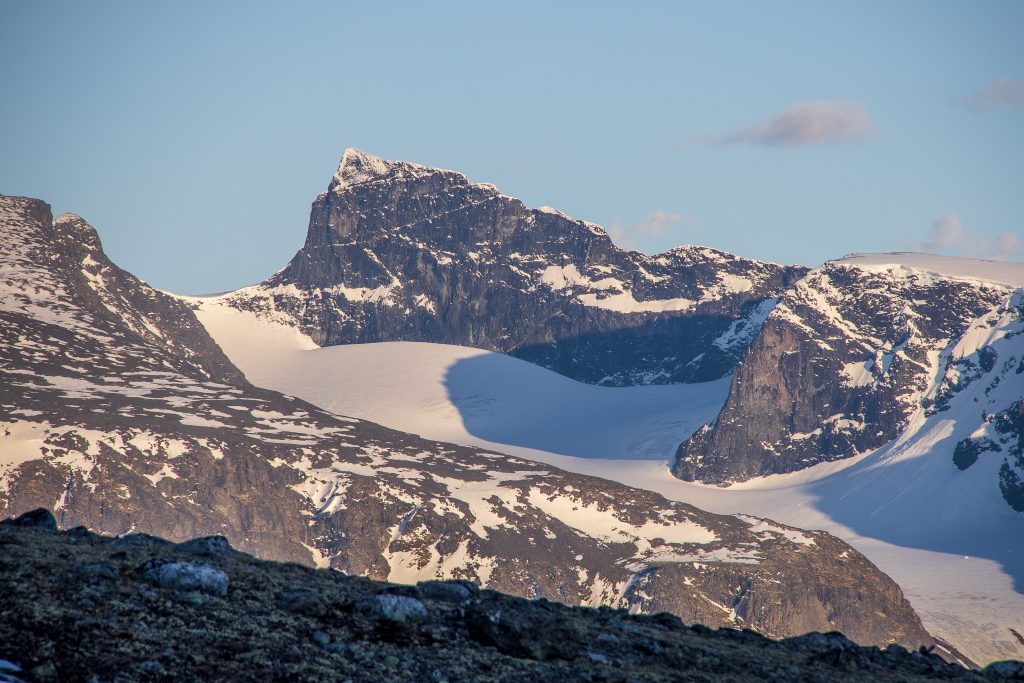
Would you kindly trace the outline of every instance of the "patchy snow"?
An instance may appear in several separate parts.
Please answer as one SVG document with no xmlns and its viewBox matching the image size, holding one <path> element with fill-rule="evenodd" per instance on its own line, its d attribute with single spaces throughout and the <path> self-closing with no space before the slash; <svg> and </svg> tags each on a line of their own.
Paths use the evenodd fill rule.
<svg viewBox="0 0 1024 683">
<path fill-rule="evenodd" d="M 47 431 L 50 426 L 47 422 L 15 422 L 13 423 L 0 423 L 0 490 L 7 492 L 7 480 L 23 463 L 38 459 Z"/>
<path fill-rule="evenodd" d="M 670 543 L 710 543 L 717 539 L 713 532 L 690 521 L 677 522 L 665 521 L 661 523 L 650 521 L 640 526 L 636 526 L 616 516 L 612 507 L 601 508 L 596 504 L 585 505 L 578 497 L 561 493 L 549 494 L 534 488 L 529 491 L 528 499 L 530 504 L 587 536 L 611 543 L 631 542 L 650 547 L 647 539 L 661 538 Z"/>
<path fill-rule="evenodd" d="M 436 476 L 433 480 L 446 486 L 451 497 L 467 503 L 475 520 L 469 527 L 481 539 L 488 539 L 488 528 L 495 529 L 508 526 L 508 521 L 495 512 L 495 501 L 502 508 L 515 510 L 518 506 L 518 489 L 503 485 L 508 482 L 522 479 L 526 475 L 537 475 L 537 472 L 530 471 L 519 474 L 500 473 L 494 474 L 483 480 L 468 480 Z"/>
<path fill-rule="evenodd" d="M 366 287 L 350 287 L 340 284 L 325 288 L 320 291 L 333 294 L 339 294 L 350 301 L 360 303 L 393 303 L 395 291 L 401 289 L 402 285 L 397 278 L 393 278 L 391 283 L 372 288 Z"/>
<path fill-rule="evenodd" d="M 606 265 L 587 266 L 586 270 L 607 276 L 596 279 L 580 271 L 576 264 L 548 265 L 537 271 L 540 282 L 555 292 L 564 291 L 585 306 L 627 314 L 636 313 L 659 313 L 691 310 L 699 304 L 717 301 L 724 297 L 752 290 L 754 282 L 748 278 L 724 272 L 719 275 L 717 282 L 702 290 L 697 300 L 684 297 L 637 299 L 627 276 L 625 280 L 615 276 L 616 269 Z M 734 346 L 742 341 L 751 339 L 774 305 L 774 298 L 770 304 L 763 303 L 751 312 L 748 322 L 738 321 L 726 335 L 732 340 L 721 342 Z M 652 274 L 642 264 L 638 264 L 638 273 L 648 281 L 659 282 L 671 278 Z M 658 262 L 651 258 L 649 264 Z M 519 253 L 512 257 L 522 257 Z"/>
<path fill-rule="evenodd" d="M 321 569 L 328 568 L 330 565 L 330 558 L 322 553 L 320 550 L 312 546 L 303 543 L 302 545 L 310 552 L 315 567 Z"/>
<path fill-rule="evenodd" d="M 752 517 L 745 515 L 738 515 L 740 519 L 748 523 L 751 527 L 751 531 L 757 534 L 770 534 L 780 536 L 787 539 L 792 542 L 801 545 L 815 545 L 813 537 L 796 529 L 785 528 L 769 520 Z"/>
<path fill-rule="evenodd" d="M 577 297 L 583 305 L 621 313 L 654 313 L 689 310 L 695 306 L 695 301 L 685 298 L 655 299 L 638 301 L 630 290 L 619 293 L 607 294 L 596 294 L 592 293 L 582 294 Z"/>
<path fill-rule="evenodd" d="M 754 306 L 746 316 L 734 321 L 726 331 L 713 341 L 714 345 L 724 351 L 738 350 L 747 348 L 759 331 L 768 317 L 774 309 L 778 302 L 778 298 L 769 298 Z"/>
<path fill-rule="evenodd" d="M 365 153 L 353 148 L 347 148 L 344 153 L 334 177 L 334 182 L 340 187 L 347 187 L 371 181 L 387 175 L 399 163 L 386 161 L 382 159 Z"/>
<path fill-rule="evenodd" d="M 549 206 L 539 206 L 536 210 L 542 213 L 550 214 L 559 216 L 568 220 L 574 220 L 568 215 L 561 211 Z"/>
<path fill-rule="evenodd" d="M 874 363 L 872 359 L 867 361 L 857 362 L 844 364 L 842 371 L 845 377 L 847 386 L 856 387 L 870 386 L 874 383 L 875 379 L 871 371 Z"/>
<path fill-rule="evenodd" d="M 541 281 L 553 290 L 557 290 L 572 286 L 590 285 L 589 279 L 582 275 L 574 264 L 569 264 L 565 266 L 559 266 L 553 265 L 547 266 L 541 274 Z"/>
<path fill-rule="evenodd" d="M 723 292 L 731 294 L 751 291 L 753 288 L 753 282 L 749 279 L 745 277 L 739 276 L 726 272 L 722 272 L 719 276 L 719 285 Z"/>
<path fill-rule="evenodd" d="M 143 475 L 155 486 L 165 478 L 177 479 L 180 477 L 165 463 L 157 473 L 150 475 Z"/>
</svg>

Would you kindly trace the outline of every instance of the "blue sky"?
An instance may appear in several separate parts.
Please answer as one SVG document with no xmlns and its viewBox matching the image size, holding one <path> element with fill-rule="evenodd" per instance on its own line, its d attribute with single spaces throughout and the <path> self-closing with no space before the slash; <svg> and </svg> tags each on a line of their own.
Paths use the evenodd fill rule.
<svg viewBox="0 0 1024 683">
<path fill-rule="evenodd" d="M 56 2 L 29 0 L 0 4 L 0 64 L 4 73 L 0 112 L 0 192 L 46 198 L 57 212 L 79 212 L 96 227 L 112 259 L 160 288 L 193 293 L 230 289 L 260 280 L 284 265 L 303 241 L 310 203 L 326 186 L 345 148 L 464 171 L 474 181 L 492 182 L 532 206 L 548 205 L 609 227 L 621 243 L 652 253 L 683 243 L 700 243 L 751 257 L 813 265 L 848 252 L 917 249 L 1024 260 L 1024 2 L 806 2 L 582 3 Z"/>
</svg>

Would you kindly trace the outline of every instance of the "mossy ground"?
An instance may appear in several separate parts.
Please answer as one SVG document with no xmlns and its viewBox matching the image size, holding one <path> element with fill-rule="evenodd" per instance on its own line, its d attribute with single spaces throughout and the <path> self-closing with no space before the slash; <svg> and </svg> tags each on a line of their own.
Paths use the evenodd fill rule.
<svg viewBox="0 0 1024 683">
<path fill-rule="evenodd" d="M 570 608 L 544 601 L 527 601 L 456 582 L 397 586 L 325 570 L 258 560 L 217 543 L 173 544 L 144 534 L 112 539 L 80 528 L 59 532 L 43 516 L 31 523 L 0 524 L 0 656 L 22 669 L 0 673 L 0 680 L 125 682 L 136 681 L 444 681 L 862 681 L 989 680 L 987 675 L 944 663 L 933 655 L 859 647 L 838 635 L 815 634 L 776 642 L 750 632 L 689 627 L 671 615 L 635 616 L 607 608 Z M 226 572 L 230 582 L 226 596 L 154 584 L 144 566 L 167 560 L 205 565 Z"/>
</svg>

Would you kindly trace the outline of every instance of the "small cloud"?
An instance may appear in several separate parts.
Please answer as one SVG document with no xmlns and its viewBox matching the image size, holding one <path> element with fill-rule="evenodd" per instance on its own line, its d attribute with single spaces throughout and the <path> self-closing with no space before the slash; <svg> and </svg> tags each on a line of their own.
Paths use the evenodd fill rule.
<svg viewBox="0 0 1024 683">
<path fill-rule="evenodd" d="M 820 101 L 794 104 L 777 114 L 746 129 L 709 138 L 713 143 L 721 145 L 747 144 L 771 146 L 793 146 L 870 140 L 876 135 L 870 117 L 859 103 L 845 101 Z"/>
<path fill-rule="evenodd" d="M 616 245 L 626 249 L 636 249 L 636 237 L 652 237 L 664 235 L 678 226 L 687 225 L 695 225 L 696 221 L 675 211 L 668 212 L 659 210 L 653 212 L 646 220 L 640 223 L 628 226 L 624 226 L 616 220 L 606 230 Z"/>
<path fill-rule="evenodd" d="M 662 235 L 675 225 L 680 224 L 695 224 L 694 220 L 684 216 L 678 212 L 667 212 L 658 210 L 652 213 L 647 220 L 633 228 L 637 235 L 654 236 Z"/>
<path fill-rule="evenodd" d="M 998 79 L 985 88 L 970 96 L 963 99 L 963 103 L 969 108 L 977 110 L 984 110 L 1004 106 L 1024 107 L 1024 82 L 1006 79 Z"/>
<path fill-rule="evenodd" d="M 991 258 L 998 260 L 1007 260 L 1024 257 L 1024 242 L 1018 236 L 1007 233 L 1002 233 L 994 236 L 992 240 Z"/>
<path fill-rule="evenodd" d="M 982 235 L 966 230 L 961 220 L 953 215 L 947 214 L 936 220 L 929 230 L 926 238 L 919 246 L 924 251 L 934 253 L 945 253 L 949 255 L 995 260 L 1012 260 L 1024 256 L 1024 241 L 1012 234 L 1003 233 L 990 236 Z"/>
<path fill-rule="evenodd" d="M 964 239 L 962 222 L 955 216 L 948 214 L 936 220 L 929 230 L 927 240 L 921 245 L 925 251 L 934 252 L 957 248 L 963 243 Z"/>
</svg>

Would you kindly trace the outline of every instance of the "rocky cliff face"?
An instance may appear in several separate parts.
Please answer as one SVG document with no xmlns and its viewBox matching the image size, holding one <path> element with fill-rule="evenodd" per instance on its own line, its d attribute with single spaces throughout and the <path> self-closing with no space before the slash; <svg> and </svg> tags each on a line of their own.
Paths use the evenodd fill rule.
<svg viewBox="0 0 1024 683">
<path fill-rule="evenodd" d="M 456 344 L 504 352 L 589 383 L 620 385 L 702 381 L 724 376 L 747 347 L 780 292 L 806 270 L 740 258 L 708 248 L 687 246 L 653 257 L 617 248 L 602 228 L 547 208 L 531 209 L 491 185 L 470 183 L 463 174 L 401 162 L 386 161 L 349 149 L 328 188 L 313 204 L 306 243 L 286 267 L 260 285 L 237 292 L 232 301 L 242 309 L 280 312 L 299 322 L 302 330 L 322 346 L 379 341 L 422 341 Z"/>
<path fill-rule="evenodd" d="M 690 621 L 752 627 L 774 636 L 837 628 L 864 643 L 900 642 L 912 646 L 932 642 L 897 586 L 859 553 L 826 533 L 801 531 L 760 519 L 717 515 L 649 493 L 495 453 L 434 442 L 327 413 L 301 401 L 250 386 L 214 346 L 189 309 L 112 266 L 103 256 L 95 232 L 76 216 L 51 219 L 47 205 L 35 200 L 0 196 L 0 240 L 11 247 L 0 254 L 2 333 L 0 348 L 0 514 L 11 515 L 40 506 L 54 509 L 63 527 L 83 525 L 109 533 L 144 531 L 177 539 L 222 533 L 237 547 L 265 558 L 297 561 L 399 582 L 456 577 L 526 597 L 544 597 L 569 604 L 614 605 L 637 611 L 667 609 Z"/>
<path fill-rule="evenodd" d="M 733 374 L 729 397 L 720 415 L 680 447 L 673 472 L 683 479 L 723 484 L 763 475 L 791 472 L 824 462 L 847 458 L 876 449 L 947 407 L 952 397 L 974 380 L 986 375 L 989 382 L 1008 381 L 1004 389 L 1024 388 L 1015 366 L 1022 356 L 1021 349 L 997 351 L 993 344 L 1004 337 L 1018 334 L 1020 299 L 1014 286 L 978 278 L 941 274 L 924 268 L 894 264 L 865 264 L 855 260 L 829 263 L 812 272 L 783 295 Z M 975 420 L 980 423 L 982 407 L 979 403 Z"/>
</svg>

